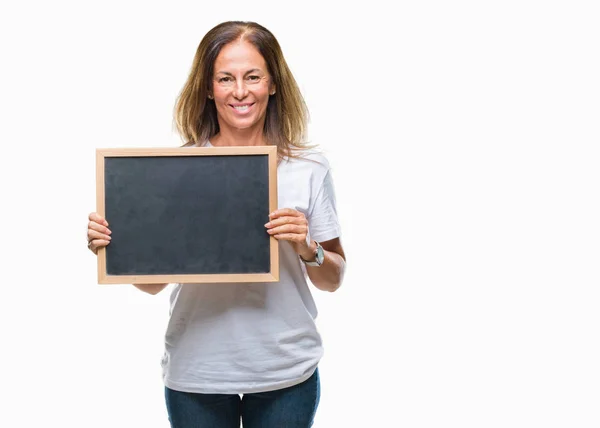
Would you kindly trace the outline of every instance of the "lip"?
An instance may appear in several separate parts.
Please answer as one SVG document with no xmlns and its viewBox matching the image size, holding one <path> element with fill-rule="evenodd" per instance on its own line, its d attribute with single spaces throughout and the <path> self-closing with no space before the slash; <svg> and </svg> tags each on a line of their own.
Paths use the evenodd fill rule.
<svg viewBox="0 0 600 428">
<path fill-rule="evenodd" d="M 234 113 L 234 114 L 242 116 L 249 114 L 252 110 L 255 104 L 256 103 L 237 103 L 233 104 L 229 104 L 229 105 Z M 244 111 L 240 111 L 235 108 L 241 106 L 248 106 L 248 109 Z"/>
</svg>

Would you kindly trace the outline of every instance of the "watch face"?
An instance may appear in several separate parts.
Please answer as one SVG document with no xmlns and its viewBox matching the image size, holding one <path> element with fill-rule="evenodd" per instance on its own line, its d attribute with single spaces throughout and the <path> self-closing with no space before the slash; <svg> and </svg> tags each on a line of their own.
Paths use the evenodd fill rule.
<svg viewBox="0 0 600 428">
<path fill-rule="evenodd" d="M 323 248 L 319 245 L 317 246 L 316 259 L 317 263 L 320 265 L 323 263 L 324 259 L 324 253 Z"/>
</svg>

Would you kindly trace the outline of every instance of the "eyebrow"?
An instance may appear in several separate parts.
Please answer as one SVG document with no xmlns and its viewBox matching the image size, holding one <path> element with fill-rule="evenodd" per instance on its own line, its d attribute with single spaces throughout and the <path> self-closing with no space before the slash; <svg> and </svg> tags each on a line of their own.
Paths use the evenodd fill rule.
<svg viewBox="0 0 600 428">
<path fill-rule="evenodd" d="M 257 72 L 262 72 L 262 70 L 255 68 L 245 72 L 244 75 L 246 75 Z M 223 74 L 234 77 L 233 76 L 233 74 L 229 72 L 225 71 L 219 71 L 215 74 Z"/>
</svg>

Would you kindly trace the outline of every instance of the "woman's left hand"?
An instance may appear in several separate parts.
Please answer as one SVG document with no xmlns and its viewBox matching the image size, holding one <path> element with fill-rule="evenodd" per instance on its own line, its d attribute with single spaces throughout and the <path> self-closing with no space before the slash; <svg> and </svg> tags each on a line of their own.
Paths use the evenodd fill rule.
<svg viewBox="0 0 600 428">
<path fill-rule="evenodd" d="M 311 249 L 311 243 L 308 239 L 309 233 L 308 222 L 305 216 L 302 212 L 289 208 L 285 208 L 274 211 L 269 215 L 270 221 L 265 224 L 268 233 L 276 239 L 289 241 L 296 253 L 306 259 L 310 259 L 314 254 L 314 249 Z"/>
</svg>

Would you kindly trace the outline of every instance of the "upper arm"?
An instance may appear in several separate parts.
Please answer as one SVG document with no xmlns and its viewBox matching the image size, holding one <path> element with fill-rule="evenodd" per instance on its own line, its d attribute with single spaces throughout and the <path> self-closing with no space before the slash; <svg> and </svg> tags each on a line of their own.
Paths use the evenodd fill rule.
<svg viewBox="0 0 600 428">
<path fill-rule="evenodd" d="M 328 251 L 333 252 L 339 255 L 346 261 L 346 257 L 342 246 L 340 238 L 335 238 L 330 240 L 326 241 L 320 243 L 324 250 Z"/>
<path fill-rule="evenodd" d="M 311 209 L 308 216 L 310 234 L 311 238 L 316 240 L 323 245 L 323 242 L 332 241 L 340 237 L 341 231 L 337 213 L 336 201 L 333 180 L 329 169 L 325 174 L 324 178 L 314 197 L 311 202 Z M 336 248 L 341 246 L 340 242 L 332 245 Z"/>
<path fill-rule="evenodd" d="M 328 163 L 324 160 L 325 169 L 318 169 L 319 175 L 323 174 L 319 184 L 314 190 L 314 196 L 311 196 L 310 207 L 308 217 L 310 238 L 319 242 L 324 250 L 338 254 L 346 261 L 345 254 L 340 239 L 341 233 L 341 229 L 338 218 L 336 202 L 335 189 L 331 170 Z"/>
</svg>

